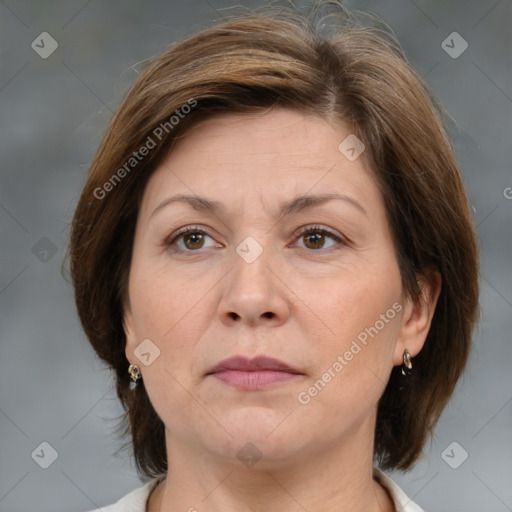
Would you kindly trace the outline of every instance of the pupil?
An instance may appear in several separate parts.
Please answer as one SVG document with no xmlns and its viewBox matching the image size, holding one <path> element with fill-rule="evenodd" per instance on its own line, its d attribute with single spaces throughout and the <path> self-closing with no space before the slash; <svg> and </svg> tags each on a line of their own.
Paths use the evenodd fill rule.
<svg viewBox="0 0 512 512">
<path fill-rule="evenodd" d="M 316 234 L 312 235 L 308 235 L 308 239 L 315 245 L 316 248 L 321 242 L 321 238 L 322 240 L 323 236 L 322 234 Z"/>
<path fill-rule="evenodd" d="M 188 240 L 190 243 L 190 239 L 196 239 L 192 241 L 192 245 L 198 246 L 197 242 L 200 242 L 202 238 L 202 234 L 198 233 L 194 234 L 189 234 L 188 236 Z"/>
</svg>

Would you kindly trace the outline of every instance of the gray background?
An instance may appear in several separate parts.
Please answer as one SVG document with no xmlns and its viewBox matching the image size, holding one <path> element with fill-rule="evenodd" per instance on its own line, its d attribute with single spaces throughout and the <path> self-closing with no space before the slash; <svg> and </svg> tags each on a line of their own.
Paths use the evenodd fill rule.
<svg viewBox="0 0 512 512">
<path fill-rule="evenodd" d="M 109 118 L 145 60 L 162 52 L 170 43 L 224 16 L 235 0 L 122 2 L 93 0 L 40 2 L 8 0 L 0 3 L 0 136 L 1 160 L 0 215 L 2 239 L 0 284 L 1 336 L 0 373 L 0 511 L 82 511 L 111 503 L 141 484 L 128 454 L 112 456 L 119 444 L 114 438 L 115 419 L 121 412 L 112 387 L 112 378 L 99 362 L 82 333 L 75 312 L 71 288 L 61 276 L 60 267 L 67 243 L 71 216 L 91 161 Z M 475 346 L 468 369 L 425 450 L 425 458 L 408 474 L 390 474 L 426 511 L 512 511 L 512 345 L 510 341 L 512 310 L 511 234 L 512 190 L 511 159 L 512 111 L 511 0 L 404 1 L 350 1 L 347 6 L 376 12 L 392 27 L 417 71 L 423 75 L 453 118 L 454 141 L 474 211 L 482 253 L 481 290 L 482 319 L 475 335 Z M 48 59 L 42 59 L 30 44 L 46 30 L 60 45 Z M 466 51 L 454 60 L 440 45 L 455 30 L 469 43 Z M 48 442 L 59 456 L 46 470 L 38 465 L 51 452 L 37 458 L 41 442 Z M 456 469 L 450 468 L 463 460 L 464 449 L 469 457 Z M 258 6 L 265 3 L 244 1 L 241 5 Z"/>
</svg>

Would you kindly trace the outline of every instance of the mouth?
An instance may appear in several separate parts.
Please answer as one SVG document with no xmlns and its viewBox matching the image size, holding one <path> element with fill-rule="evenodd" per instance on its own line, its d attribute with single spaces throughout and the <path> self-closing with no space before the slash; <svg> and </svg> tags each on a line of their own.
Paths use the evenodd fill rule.
<svg viewBox="0 0 512 512">
<path fill-rule="evenodd" d="M 209 371 L 206 375 L 212 376 L 226 384 L 241 390 L 257 390 L 264 389 L 296 379 L 304 374 L 297 369 L 283 362 L 276 359 L 264 356 L 260 356 L 253 359 L 249 359 L 241 356 L 237 356 L 222 361 Z"/>
</svg>

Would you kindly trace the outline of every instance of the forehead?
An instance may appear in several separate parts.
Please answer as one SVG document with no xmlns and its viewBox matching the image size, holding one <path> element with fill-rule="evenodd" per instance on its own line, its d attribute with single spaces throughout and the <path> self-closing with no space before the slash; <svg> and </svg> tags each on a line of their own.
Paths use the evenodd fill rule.
<svg viewBox="0 0 512 512">
<path fill-rule="evenodd" d="M 167 197 L 170 192 L 214 196 L 226 202 L 242 201 L 256 194 L 263 203 L 272 202 L 274 197 L 289 197 L 307 193 L 336 193 L 358 196 L 361 201 L 371 202 L 376 200 L 376 188 L 362 158 L 350 161 L 340 149 L 340 144 L 351 134 L 344 123 L 330 121 L 318 116 L 289 109 L 279 108 L 256 114 L 229 113 L 213 116 L 192 127 L 173 149 L 152 174 L 145 191 L 142 207 L 146 212 Z"/>
<path fill-rule="evenodd" d="M 205 119 L 194 125 L 177 144 L 175 149 L 180 150 L 194 149 L 197 153 L 220 153 L 216 146 L 221 147 L 223 155 L 227 158 L 231 155 L 241 157 L 282 159 L 288 161 L 296 159 L 301 163 L 305 157 L 310 165 L 323 155 L 327 157 L 326 150 L 336 150 L 340 140 L 350 132 L 342 121 L 329 120 L 313 114 L 293 109 L 279 107 L 256 113 L 222 113 Z"/>
</svg>

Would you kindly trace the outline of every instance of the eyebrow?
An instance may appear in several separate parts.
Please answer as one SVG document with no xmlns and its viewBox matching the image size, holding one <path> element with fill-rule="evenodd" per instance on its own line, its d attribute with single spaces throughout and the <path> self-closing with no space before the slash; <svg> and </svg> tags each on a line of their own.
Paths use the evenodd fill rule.
<svg viewBox="0 0 512 512">
<path fill-rule="evenodd" d="M 361 211 L 368 218 L 368 214 L 361 204 L 352 197 L 335 193 L 325 193 L 327 194 L 307 195 L 300 195 L 289 201 L 282 204 L 278 212 L 272 216 L 277 218 L 296 213 L 322 205 L 331 200 L 341 200 L 351 205 Z M 208 199 L 204 197 L 179 194 L 168 198 L 162 201 L 153 211 L 150 218 L 167 205 L 177 202 L 181 202 L 186 204 L 198 211 L 205 212 L 210 212 L 214 214 L 225 212 L 225 205 L 221 202 Z"/>
</svg>

